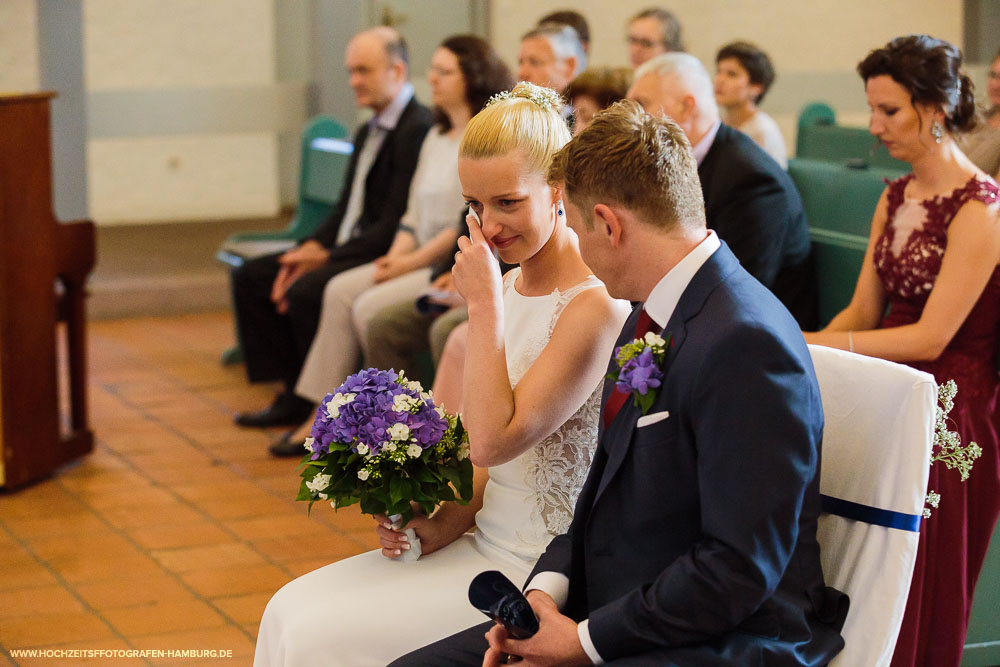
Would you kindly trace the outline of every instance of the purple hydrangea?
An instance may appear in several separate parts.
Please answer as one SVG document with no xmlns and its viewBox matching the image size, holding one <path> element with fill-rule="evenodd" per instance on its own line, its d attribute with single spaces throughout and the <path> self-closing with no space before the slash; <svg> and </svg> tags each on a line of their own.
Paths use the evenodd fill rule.
<svg viewBox="0 0 1000 667">
<path fill-rule="evenodd" d="M 654 360 L 652 348 L 646 347 L 640 354 L 628 360 L 621 368 L 616 385 L 617 390 L 624 393 L 638 392 L 641 396 L 645 394 L 651 389 L 655 389 L 660 386 L 663 374 Z"/>
<path fill-rule="evenodd" d="M 332 443 L 349 444 L 354 451 L 358 451 L 358 445 L 364 443 L 372 454 L 378 454 L 390 439 L 388 429 L 396 423 L 404 423 L 410 429 L 410 436 L 423 450 L 436 445 L 441 439 L 448 427 L 447 421 L 437 413 L 432 400 L 422 401 L 417 413 L 394 412 L 394 397 L 402 393 L 419 400 L 419 392 L 396 382 L 399 376 L 394 370 L 385 371 L 369 368 L 348 377 L 342 385 L 325 397 L 317 411 L 311 434 L 314 440 L 312 460 L 318 459 L 327 454 Z"/>
</svg>

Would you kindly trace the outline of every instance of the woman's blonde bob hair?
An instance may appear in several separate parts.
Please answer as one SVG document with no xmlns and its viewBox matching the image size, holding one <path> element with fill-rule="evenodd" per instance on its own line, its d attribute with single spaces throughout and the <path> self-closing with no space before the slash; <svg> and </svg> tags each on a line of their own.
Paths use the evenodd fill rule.
<svg viewBox="0 0 1000 667">
<path fill-rule="evenodd" d="M 521 81 L 510 91 L 495 96 L 486 107 L 470 120 L 463 134 L 459 149 L 459 156 L 476 159 L 502 157 L 518 149 L 525 154 L 529 167 L 545 175 L 554 154 L 571 139 L 571 134 L 560 112 L 564 102 L 554 90 Z"/>
</svg>

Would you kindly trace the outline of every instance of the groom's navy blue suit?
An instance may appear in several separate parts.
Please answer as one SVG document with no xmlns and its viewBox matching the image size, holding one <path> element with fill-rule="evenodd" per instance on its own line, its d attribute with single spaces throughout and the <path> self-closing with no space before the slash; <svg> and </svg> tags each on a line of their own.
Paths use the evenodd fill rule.
<svg viewBox="0 0 1000 667">
<path fill-rule="evenodd" d="M 554 538 L 527 580 L 542 572 L 558 572 L 569 577 L 569 595 L 562 612 L 577 621 L 588 619 L 590 638 L 603 660 L 665 665 L 824 665 L 844 647 L 839 631 L 847 611 L 847 596 L 824 586 L 815 532 L 820 506 L 818 488 L 823 412 L 811 359 L 796 322 L 775 297 L 741 267 L 725 243 L 696 271 L 663 330 L 673 338 L 663 366 L 665 376 L 641 428 L 639 411 L 629 399 L 606 431 L 602 428 L 598 449 L 568 533 Z M 464 635 L 469 656 L 486 649 L 481 627 L 410 655 L 425 664 L 451 664 Z M 640 311 L 638 307 L 624 327 L 617 345 L 631 340 Z M 605 382 L 605 404 L 615 385 Z"/>
</svg>

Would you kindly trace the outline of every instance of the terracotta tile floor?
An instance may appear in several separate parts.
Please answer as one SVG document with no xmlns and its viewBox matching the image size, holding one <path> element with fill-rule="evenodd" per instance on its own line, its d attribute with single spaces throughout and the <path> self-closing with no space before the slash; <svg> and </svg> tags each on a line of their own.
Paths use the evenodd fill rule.
<svg viewBox="0 0 1000 667">
<path fill-rule="evenodd" d="M 11 658 L 9 649 L 229 649 L 233 659 L 208 659 L 204 664 L 250 665 L 259 618 L 271 594 L 290 579 L 324 564 L 376 546 L 372 521 L 353 508 L 337 512 L 319 505 L 308 519 L 305 505 L 293 501 L 297 489 L 296 460 L 274 460 L 265 451 L 275 433 L 236 428 L 232 422 L 234 412 L 267 404 L 274 387 L 248 386 L 241 367 L 222 368 L 218 354 L 232 342 L 232 320 L 226 313 L 92 323 L 89 330 L 90 414 L 97 441 L 95 452 L 45 480 L 14 492 L 0 492 L 0 665 L 182 665 L 192 661 L 184 658 Z"/>
</svg>

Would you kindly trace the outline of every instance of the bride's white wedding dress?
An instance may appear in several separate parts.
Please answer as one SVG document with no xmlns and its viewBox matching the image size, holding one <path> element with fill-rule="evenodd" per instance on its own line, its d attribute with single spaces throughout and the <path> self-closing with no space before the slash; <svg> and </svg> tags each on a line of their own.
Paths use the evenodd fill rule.
<svg viewBox="0 0 1000 667">
<path fill-rule="evenodd" d="M 467 590 L 474 575 L 486 570 L 498 569 L 520 587 L 551 538 L 568 530 L 575 502 L 586 477 L 596 443 L 601 383 L 569 420 L 539 443 L 508 463 L 490 468 L 482 510 L 476 515 L 476 529 L 446 547 L 412 562 L 396 562 L 373 551 L 320 568 L 285 585 L 269 601 L 260 624 L 254 666 L 384 665 L 401 655 L 488 619 L 469 604 Z M 602 284 L 594 276 L 568 290 L 539 297 L 524 297 L 513 288 L 521 269 L 515 268 L 505 276 L 503 296 L 505 344 L 508 372 L 512 387 L 520 380 L 546 345 L 563 309 L 578 293 Z M 630 310 L 627 302 L 617 302 L 622 322 Z"/>
</svg>

